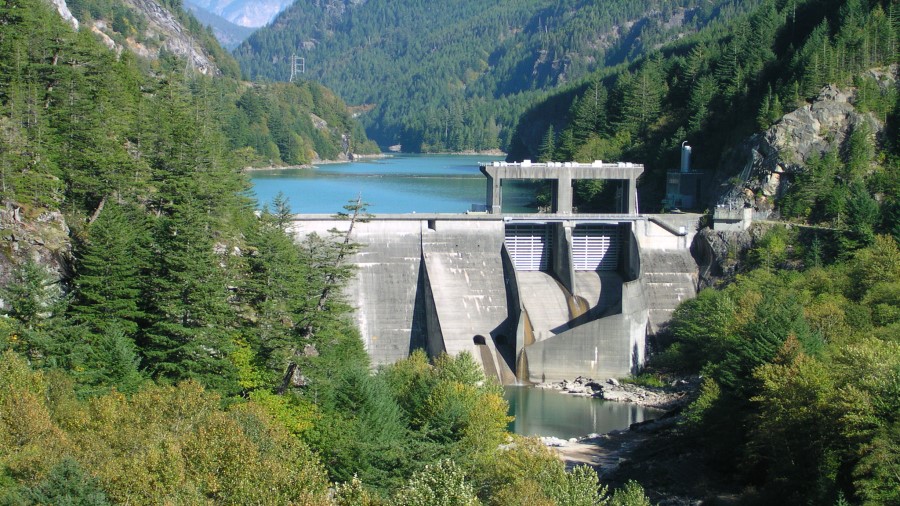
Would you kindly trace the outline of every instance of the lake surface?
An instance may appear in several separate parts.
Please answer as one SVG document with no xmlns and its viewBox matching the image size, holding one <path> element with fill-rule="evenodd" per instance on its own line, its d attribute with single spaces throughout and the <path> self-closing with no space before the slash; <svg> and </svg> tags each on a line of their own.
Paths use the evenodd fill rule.
<svg viewBox="0 0 900 506">
<path fill-rule="evenodd" d="M 487 178 L 479 171 L 478 164 L 502 160 L 502 157 L 482 155 L 423 155 L 401 154 L 379 159 L 367 159 L 355 162 L 328 164 L 309 169 L 285 169 L 253 171 L 250 175 L 259 204 L 268 204 L 280 191 L 286 195 L 294 213 L 311 214 L 333 214 L 343 210 L 342 206 L 360 194 L 372 213 L 461 213 L 471 209 L 472 204 L 485 204 Z M 504 212 L 535 212 L 528 208 L 534 198 L 533 185 L 527 182 L 504 182 L 503 192 Z"/>
<path fill-rule="evenodd" d="M 658 409 L 643 407 L 630 403 L 612 402 L 586 397 L 564 394 L 554 390 L 526 387 L 505 387 L 504 395 L 510 406 L 510 415 L 516 417 L 509 427 L 511 432 L 527 436 L 553 436 L 565 439 L 585 436 L 591 433 L 601 434 L 615 430 L 628 428 L 631 424 L 659 417 L 664 412 Z"/>
</svg>

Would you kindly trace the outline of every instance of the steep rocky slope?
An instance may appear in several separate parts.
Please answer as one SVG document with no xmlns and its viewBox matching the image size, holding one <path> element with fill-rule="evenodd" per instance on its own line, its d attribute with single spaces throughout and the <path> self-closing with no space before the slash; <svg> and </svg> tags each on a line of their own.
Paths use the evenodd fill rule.
<svg viewBox="0 0 900 506">
<path fill-rule="evenodd" d="M 854 105 L 857 101 L 857 89 L 852 87 L 840 88 L 830 85 L 824 88 L 812 102 L 786 114 L 766 131 L 751 137 L 730 152 L 717 177 L 720 186 L 713 205 L 742 207 L 745 203 L 769 215 L 775 210 L 775 200 L 784 195 L 793 177 L 803 172 L 810 159 L 832 151 L 841 152 L 849 136 L 856 128 L 867 127 L 875 142 L 881 142 L 885 124 L 872 113 L 859 111 Z M 895 86 L 896 67 L 887 69 L 871 70 L 868 74 L 884 88 Z"/>
</svg>

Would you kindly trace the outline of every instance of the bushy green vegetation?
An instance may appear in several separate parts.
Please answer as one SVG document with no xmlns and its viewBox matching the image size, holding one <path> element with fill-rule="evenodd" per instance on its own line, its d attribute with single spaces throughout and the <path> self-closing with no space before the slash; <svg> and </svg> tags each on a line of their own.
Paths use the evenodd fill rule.
<svg viewBox="0 0 900 506">
<path fill-rule="evenodd" d="M 860 504 L 895 504 L 899 499 L 900 483 L 895 472 L 900 458 L 900 416 L 900 297 L 900 248 L 891 236 L 876 236 L 871 246 L 856 250 L 848 260 L 829 265 L 787 270 L 764 266 L 738 276 L 735 282 L 720 290 L 707 289 L 678 308 L 671 323 L 672 345 L 658 358 L 657 366 L 703 373 L 701 395 L 685 412 L 683 428 L 690 444 L 704 448 L 710 460 L 759 491 L 755 495 L 760 502 L 835 504 L 840 496 Z"/>
<path fill-rule="evenodd" d="M 379 152 L 378 147 L 367 139 L 361 124 L 352 119 L 345 104 L 328 89 L 309 81 L 299 81 L 295 83 L 273 83 L 265 85 L 257 85 L 240 90 L 234 90 L 235 102 L 223 104 L 224 131 L 236 156 L 243 165 L 252 166 L 308 164 L 315 159 L 334 160 L 349 152 L 367 154 Z"/>
<path fill-rule="evenodd" d="M 417 0 L 372 0 L 357 2 L 299 0 L 271 24 L 255 33 L 234 52 L 246 75 L 253 79 L 287 80 L 291 54 L 304 56 L 308 75 L 338 92 L 348 103 L 374 107 L 362 118 L 370 135 L 381 145 L 402 144 L 405 151 L 449 151 L 505 149 L 520 115 L 548 92 L 578 81 L 597 68 L 626 61 L 683 32 L 692 32 L 718 18 L 726 18 L 745 10 L 751 2 L 643 1 L 535 0 L 508 2 L 457 0 L 434 3 Z"/>
</svg>

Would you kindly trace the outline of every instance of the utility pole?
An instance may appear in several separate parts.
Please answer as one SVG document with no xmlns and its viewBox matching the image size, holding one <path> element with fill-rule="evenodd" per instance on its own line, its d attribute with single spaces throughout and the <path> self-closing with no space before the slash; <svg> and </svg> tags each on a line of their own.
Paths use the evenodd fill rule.
<svg viewBox="0 0 900 506">
<path fill-rule="evenodd" d="M 293 82 L 299 74 L 305 73 L 305 57 L 299 57 L 294 53 L 290 58 L 290 75 L 289 82 Z"/>
</svg>

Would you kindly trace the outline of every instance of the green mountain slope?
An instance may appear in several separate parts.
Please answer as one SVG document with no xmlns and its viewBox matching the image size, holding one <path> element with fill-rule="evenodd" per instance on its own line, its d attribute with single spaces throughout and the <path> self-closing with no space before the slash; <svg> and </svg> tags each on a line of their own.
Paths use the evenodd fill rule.
<svg viewBox="0 0 900 506">
<path fill-rule="evenodd" d="M 549 90 L 564 87 L 601 66 L 617 64 L 667 40 L 672 40 L 720 18 L 729 17 L 748 8 L 752 2 L 651 2 L 626 0 L 601 3 L 587 0 L 496 2 L 461 0 L 433 3 L 419 0 L 317 1 L 301 0 L 280 15 L 270 26 L 260 30 L 234 52 L 246 75 L 255 79 L 286 80 L 289 74 L 288 58 L 294 53 L 305 58 L 307 76 L 331 87 L 350 103 L 375 107 L 363 120 L 370 135 L 381 145 L 402 144 L 405 150 L 459 150 L 505 148 L 518 116 Z"/>
<path fill-rule="evenodd" d="M 707 171 L 707 205 L 715 202 L 717 189 L 712 184 L 740 174 L 743 166 L 733 166 L 726 154 L 754 134 L 763 131 L 787 113 L 810 103 L 828 83 L 860 90 L 853 106 L 860 112 L 870 112 L 881 122 L 888 120 L 887 136 L 866 140 L 860 149 L 868 154 L 866 162 L 854 161 L 855 171 L 823 169 L 837 185 L 836 200 L 844 203 L 854 179 L 865 185 L 871 195 L 891 196 L 882 202 L 894 202 L 897 177 L 890 164 L 866 165 L 885 156 L 872 156 L 875 149 L 886 155 L 896 149 L 890 120 L 896 105 L 896 87 L 878 85 L 873 76 L 893 74 L 890 66 L 898 61 L 898 34 L 900 10 L 894 2 L 813 0 L 792 2 L 765 1 L 747 13 L 667 45 L 624 67 L 600 70 L 576 88 L 550 97 L 524 114 L 508 149 L 511 159 L 548 158 L 564 160 L 625 159 L 642 162 L 648 167 L 642 180 L 641 209 L 659 209 L 664 193 L 665 171 L 678 167 L 679 147 L 686 139 L 694 148 L 696 169 Z M 842 203 L 816 220 L 838 222 L 845 217 Z M 849 144 L 832 153 L 841 165 L 849 161 Z M 789 215 L 810 214 L 796 206 L 782 211 Z"/>
<path fill-rule="evenodd" d="M 182 8 L 181 0 L 167 0 L 159 4 L 152 0 L 76 0 L 71 3 L 73 11 L 85 30 L 90 29 L 102 35 L 107 45 L 139 55 L 141 64 L 149 69 L 155 66 L 174 71 L 177 67 L 183 74 L 199 73 L 219 76 L 208 83 L 218 91 L 207 99 L 216 113 L 212 119 L 227 132 L 227 146 L 244 166 L 293 165 L 307 164 L 313 161 L 347 159 L 351 153 L 375 153 L 378 147 L 368 141 L 360 124 L 337 96 L 319 84 L 302 80 L 290 85 L 283 83 L 250 85 L 238 80 L 240 72 L 236 62 L 218 43 L 211 30 Z M 178 63 L 178 59 L 187 59 L 187 63 Z M 346 141 L 353 138 L 352 146 Z"/>
</svg>

